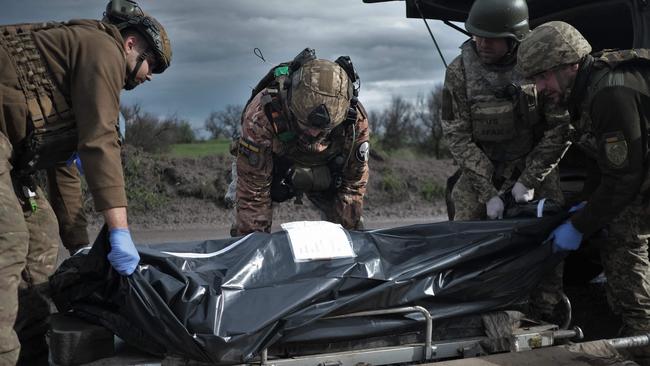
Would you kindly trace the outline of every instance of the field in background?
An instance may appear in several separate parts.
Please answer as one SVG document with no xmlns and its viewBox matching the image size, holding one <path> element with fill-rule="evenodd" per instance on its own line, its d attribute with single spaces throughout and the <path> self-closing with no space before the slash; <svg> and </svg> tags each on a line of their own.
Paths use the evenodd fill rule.
<svg viewBox="0 0 650 366">
<path fill-rule="evenodd" d="M 231 141 L 230 139 L 217 139 L 215 140 L 211 140 L 193 143 L 176 144 L 172 144 L 171 151 L 167 154 L 173 157 L 185 157 L 196 158 L 213 155 L 229 155 L 229 148 Z"/>
</svg>

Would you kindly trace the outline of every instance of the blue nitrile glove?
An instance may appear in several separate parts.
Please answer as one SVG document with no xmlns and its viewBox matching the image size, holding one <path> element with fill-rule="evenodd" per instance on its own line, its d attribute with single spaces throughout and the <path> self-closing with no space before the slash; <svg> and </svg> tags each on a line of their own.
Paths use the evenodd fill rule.
<svg viewBox="0 0 650 366">
<path fill-rule="evenodd" d="M 553 231 L 550 236 L 553 240 L 553 248 L 554 252 L 559 251 L 563 251 L 574 250 L 578 249 L 580 245 L 582 240 L 583 234 L 574 227 L 570 220 L 567 220 Z"/>
<path fill-rule="evenodd" d="M 75 164 L 78 170 L 80 175 L 83 176 L 84 174 L 83 166 L 80 158 L 77 151 L 71 155 L 71 157 L 66 161 L 66 165 L 69 167 L 73 164 Z"/>
<path fill-rule="evenodd" d="M 140 258 L 131 237 L 129 230 L 124 228 L 115 228 L 109 230 L 109 241 L 111 245 L 111 250 L 107 257 L 112 266 L 119 274 L 127 276 L 132 274 L 135 270 L 139 262 Z"/>
<path fill-rule="evenodd" d="M 585 207 L 587 203 L 587 201 L 583 201 L 579 203 L 578 204 L 571 207 L 568 212 L 571 213 L 573 213 L 579 211 Z"/>
</svg>

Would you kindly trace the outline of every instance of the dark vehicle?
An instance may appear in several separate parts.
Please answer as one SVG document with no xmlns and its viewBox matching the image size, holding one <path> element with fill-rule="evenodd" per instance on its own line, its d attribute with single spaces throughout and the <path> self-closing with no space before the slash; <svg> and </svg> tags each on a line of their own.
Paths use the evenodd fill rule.
<svg viewBox="0 0 650 366">
<path fill-rule="evenodd" d="M 532 27 L 553 20 L 560 20 L 568 22 L 577 28 L 590 42 L 595 50 L 614 48 L 637 48 L 650 46 L 650 13 L 647 0 L 528 0 L 530 22 Z M 421 18 L 441 20 L 447 23 L 454 22 L 465 22 L 473 0 L 406 0 L 406 17 L 411 18 Z M 373 3 L 391 1 L 396 0 L 362 0 L 366 3 Z"/>
</svg>

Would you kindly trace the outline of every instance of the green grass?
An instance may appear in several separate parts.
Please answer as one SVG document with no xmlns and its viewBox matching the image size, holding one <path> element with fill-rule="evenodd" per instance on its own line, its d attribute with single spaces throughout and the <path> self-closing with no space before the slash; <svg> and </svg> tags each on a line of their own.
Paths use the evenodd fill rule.
<svg viewBox="0 0 650 366">
<path fill-rule="evenodd" d="M 216 140 L 210 140 L 202 142 L 193 143 L 177 144 L 172 145 L 170 155 L 176 157 L 200 157 L 214 155 L 225 155 L 229 154 L 229 148 L 231 141 L 230 139 L 218 139 Z"/>
</svg>

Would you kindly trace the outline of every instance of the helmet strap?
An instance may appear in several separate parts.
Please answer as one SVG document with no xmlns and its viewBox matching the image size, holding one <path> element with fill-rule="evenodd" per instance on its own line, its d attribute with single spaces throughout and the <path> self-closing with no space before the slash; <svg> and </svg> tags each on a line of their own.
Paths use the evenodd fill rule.
<svg viewBox="0 0 650 366">
<path fill-rule="evenodd" d="M 594 64 L 594 59 L 591 55 L 587 54 L 580 63 L 580 66 L 577 74 L 573 82 L 571 89 L 567 91 L 568 98 L 567 102 L 571 112 L 573 112 L 572 115 L 579 115 L 579 108 L 577 108 L 582 101 L 587 91 L 587 84 L 590 78 L 593 62 Z"/>
<path fill-rule="evenodd" d="M 519 42 L 514 39 L 510 38 L 506 38 L 506 41 L 508 49 L 507 53 L 502 58 L 500 63 L 505 64 L 509 64 L 513 62 L 516 58 Z"/>
<path fill-rule="evenodd" d="M 126 91 L 127 90 L 131 90 L 135 88 L 138 84 L 137 80 L 136 82 L 136 77 L 142 65 L 142 64 L 148 55 L 148 53 L 147 52 L 143 52 L 138 56 L 137 61 L 135 66 L 131 71 L 127 78 L 125 86 Z"/>
</svg>

